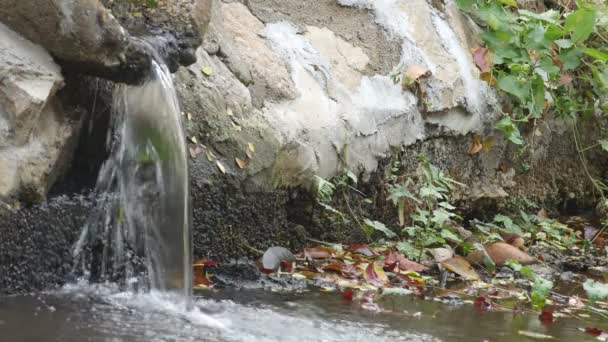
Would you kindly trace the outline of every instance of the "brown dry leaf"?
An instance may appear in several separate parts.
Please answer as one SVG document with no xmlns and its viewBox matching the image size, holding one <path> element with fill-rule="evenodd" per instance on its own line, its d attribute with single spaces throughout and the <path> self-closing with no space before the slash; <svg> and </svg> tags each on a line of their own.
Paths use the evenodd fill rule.
<svg viewBox="0 0 608 342">
<path fill-rule="evenodd" d="M 483 148 L 483 145 L 482 145 L 480 136 L 479 135 L 475 135 L 471 144 L 469 147 L 468 152 L 471 156 L 472 155 L 479 153 Z"/>
<path fill-rule="evenodd" d="M 326 259 L 331 257 L 334 252 L 335 251 L 331 248 L 327 247 L 317 247 L 313 248 L 305 248 L 304 250 L 304 254 L 306 258 L 311 259 Z"/>
<path fill-rule="evenodd" d="M 235 158 L 235 161 L 239 168 L 243 169 L 247 167 L 248 166 L 248 162 L 243 160 L 239 158 Z"/>
<path fill-rule="evenodd" d="M 477 47 L 472 50 L 473 59 L 476 65 L 482 73 L 488 73 L 492 67 L 491 56 L 488 49 L 483 47 Z"/>
<path fill-rule="evenodd" d="M 480 79 L 484 81 L 490 85 L 490 86 L 495 87 L 497 83 L 497 82 L 496 78 L 494 78 L 492 73 L 490 72 L 484 72 L 480 74 Z"/>
<path fill-rule="evenodd" d="M 544 208 L 542 208 L 542 210 L 541 208 L 537 214 L 538 218 L 542 219 L 546 219 L 548 218 L 548 214 L 546 209 Z"/>
<path fill-rule="evenodd" d="M 453 257 L 453 258 L 442 261 L 441 265 L 451 272 L 459 275 L 466 280 L 479 280 L 480 278 L 479 274 L 474 270 L 467 260 L 458 256 Z"/>
<path fill-rule="evenodd" d="M 226 174 L 226 170 L 222 163 L 218 160 L 217 159 L 216 164 L 220 171 L 224 174 Z"/>
<path fill-rule="evenodd" d="M 501 235 L 504 241 L 509 244 L 519 249 L 524 250 L 525 248 L 525 242 L 523 238 L 517 234 L 511 233 L 503 233 Z"/>
<path fill-rule="evenodd" d="M 504 265 L 507 260 L 515 260 L 524 265 L 532 264 L 537 262 L 537 260 L 533 258 L 526 253 L 515 247 L 505 242 L 497 242 L 484 247 L 487 253 L 497 266 Z M 483 252 L 479 250 L 475 250 L 467 256 L 467 260 L 472 263 L 483 264 Z"/>
</svg>

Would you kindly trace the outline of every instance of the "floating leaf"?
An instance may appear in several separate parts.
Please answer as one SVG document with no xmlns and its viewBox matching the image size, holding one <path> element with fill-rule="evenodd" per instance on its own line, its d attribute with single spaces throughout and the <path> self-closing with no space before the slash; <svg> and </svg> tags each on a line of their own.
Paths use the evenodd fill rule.
<svg viewBox="0 0 608 342">
<path fill-rule="evenodd" d="M 497 81 L 495 77 L 493 76 L 492 72 L 482 72 L 484 73 L 480 73 L 480 79 L 486 82 L 487 83 L 492 87 L 496 87 L 497 83 Z"/>
<path fill-rule="evenodd" d="M 239 158 L 235 158 L 235 161 L 239 168 L 243 169 L 247 167 L 248 166 L 248 162 L 243 160 Z"/>
<path fill-rule="evenodd" d="M 472 50 L 473 60 L 481 72 L 482 73 L 489 73 L 492 67 L 490 58 L 489 49 L 482 47 L 477 47 Z"/>
<path fill-rule="evenodd" d="M 474 301 L 474 306 L 477 310 L 485 312 L 485 311 L 489 311 L 493 308 L 492 303 L 487 297 L 479 296 L 481 297 L 477 297 Z"/>
<path fill-rule="evenodd" d="M 353 300 L 353 291 L 350 289 L 347 290 L 341 293 L 343 300 L 350 302 Z"/>
<path fill-rule="evenodd" d="M 271 270 L 273 271 L 278 269 L 282 261 L 293 262 L 295 259 L 294 255 L 287 249 L 283 247 L 279 247 L 275 246 L 276 247 L 271 247 L 267 249 L 263 256 L 262 260 L 263 268 L 267 270 Z"/>
<path fill-rule="evenodd" d="M 213 69 L 211 67 L 207 66 L 205 67 L 203 67 L 202 70 L 203 74 L 207 76 L 211 76 L 213 73 Z"/>
<path fill-rule="evenodd" d="M 464 258 L 457 256 L 454 257 L 443 261 L 442 260 L 441 265 L 444 266 L 449 271 L 459 275 L 466 280 L 479 280 L 480 276 L 479 275 Z"/>
<path fill-rule="evenodd" d="M 553 312 L 551 311 L 542 311 L 540 315 L 539 316 L 539 320 L 545 325 L 553 323 Z"/>
<path fill-rule="evenodd" d="M 388 278 L 382 268 L 379 264 L 375 262 L 371 262 L 366 268 L 363 274 L 366 281 L 372 285 L 379 287 L 382 287 L 387 284 Z"/>
<path fill-rule="evenodd" d="M 382 291 L 382 295 L 385 296 L 393 295 L 404 296 L 414 293 L 413 291 L 406 288 L 384 288 Z"/>
<path fill-rule="evenodd" d="M 587 327 L 585 328 L 580 328 L 580 330 L 590 335 L 595 337 L 599 340 L 603 340 L 604 341 L 608 340 L 608 333 L 604 332 L 604 331 L 594 327 Z"/>
<path fill-rule="evenodd" d="M 226 174 L 226 170 L 222 163 L 218 160 L 217 159 L 216 164 L 217 166 L 220 171 L 224 174 Z"/>
<path fill-rule="evenodd" d="M 552 336 L 534 332 L 519 330 L 518 332 L 520 335 L 535 339 L 554 339 L 554 337 Z"/>
</svg>

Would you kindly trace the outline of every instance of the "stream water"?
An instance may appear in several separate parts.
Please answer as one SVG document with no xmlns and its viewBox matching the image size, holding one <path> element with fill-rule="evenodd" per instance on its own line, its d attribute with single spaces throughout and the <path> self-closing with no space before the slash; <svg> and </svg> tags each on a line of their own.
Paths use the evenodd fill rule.
<svg viewBox="0 0 608 342">
<path fill-rule="evenodd" d="M 143 294 L 117 291 L 110 287 L 95 287 L 88 285 L 71 285 L 58 292 L 24 296 L 0 298 L 0 341 L 51 342 L 115 341 L 127 342 L 172 341 L 276 341 L 284 342 L 325 341 L 525 341 L 530 339 L 519 334 L 520 330 L 549 335 L 564 341 L 591 341 L 595 339 L 577 330 L 588 323 L 606 329 L 607 322 L 558 318 L 553 324 L 543 326 L 537 315 L 506 312 L 479 312 L 471 305 L 449 305 L 433 301 L 424 301 L 411 296 L 388 297 L 379 302 L 384 311 L 379 313 L 362 310 L 359 305 L 343 301 L 339 294 L 318 292 L 290 293 L 275 293 L 258 290 L 228 291 L 204 294 L 196 299 L 192 310 L 185 310 L 179 299 L 173 295 L 154 292 Z"/>
</svg>

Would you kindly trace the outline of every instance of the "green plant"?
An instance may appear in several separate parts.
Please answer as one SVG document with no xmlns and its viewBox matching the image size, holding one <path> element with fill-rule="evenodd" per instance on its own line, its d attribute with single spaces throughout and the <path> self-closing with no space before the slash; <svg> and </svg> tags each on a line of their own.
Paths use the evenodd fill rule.
<svg viewBox="0 0 608 342">
<path fill-rule="evenodd" d="M 414 243 L 404 242 L 397 247 L 408 255 L 412 256 L 412 245 L 418 252 L 416 259 L 420 259 L 425 249 L 430 246 L 446 243 L 446 240 L 461 242 L 460 237 L 453 232 L 451 228 L 452 221 L 460 217 L 454 212 L 455 207 L 450 204 L 450 194 L 455 185 L 464 186 L 450 178 L 428 161 L 427 157 L 420 157 L 420 164 L 418 168 L 418 183 L 410 178 L 399 184 L 393 184 L 388 187 L 389 197 L 398 208 L 399 218 L 402 226 L 405 222 L 405 207 L 410 206 L 414 208 L 411 217 L 411 226 L 403 228 L 402 232 Z"/>
<path fill-rule="evenodd" d="M 591 176 L 587 169 L 584 151 L 599 146 L 608 152 L 608 145 L 604 139 L 587 148 L 582 147 L 576 125 L 577 120 L 605 114 L 608 108 L 608 23 L 608 12 L 605 2 L 601 4 L 590 0 L 577 0 L 575 11 L 550 9 L 541 14 L 517 8 L 517 2 L 513 0 L 456 0 L 457 4 L 462 11 L 468 14 L 486 30 L 481 34 L 486 47 L 474 49 L 473 59 L 481 71 L 481 78 L 497 88 L 511 99 L 512 107 L 496 125 L 496 129 L 502 132 L 509 141 L 523 148 L 525 141 L 521 133 L 522 126 L 532 121 L 535 127 L 538 120 L 542 120 L 545 113 L 551 111 L 561 117 L 570 119 L 577 150 L 586 174 L 595 188 L 604 199 L 608 186 Z"/>
<path fill-rule="evenodd" d="M 483 223 L 478 221 L 474 221 L 475 226 L 486 238 L 482 240 L 486 243 L 503 240 L 501 234 L 515 234 L 533 241 L 545 241 L 563 250 L 577 241 L 577 238 L 572 229 L 556 220 L 534 214 L 528 214 L 520 210 L 519 216 L 514 218 L 500 214 L 496 215 L 491 223 Z"/>
<path fill-rule="evenodd" d="M 553 286 L 553 282 L 550 281 L 534 273 L 529 267 L 520 265 L 517 261 L 513 260 L 508 260 L 506 264 L 508 266 L 516 272 L 528 277 L 532 281 L 531 292 L 530 298 L 532 307 L 538 310 L 542 310 L 544 306 Z"/>
</svg>

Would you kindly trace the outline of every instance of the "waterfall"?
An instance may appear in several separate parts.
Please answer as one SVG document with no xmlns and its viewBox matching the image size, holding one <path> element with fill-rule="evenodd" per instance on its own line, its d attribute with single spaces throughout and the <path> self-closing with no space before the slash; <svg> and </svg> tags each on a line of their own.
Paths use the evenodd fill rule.
<svg viewBox="0 0 608 342">
<path fill-rule="evenodd" d="M 109 158 L 102 167 L 96 184 L 97 207 L 89 218 L 74 249 L 76 263 L 75 272 L 82 274 L 91 281 L 114 282 L 130 290 L 154 290 L 180 292 L 189 297 L 192 290 L 192 257 L 190 221 L 189 186 L 186 144 L 180 121 L 180 109 L 171 76 L 166 66 L 152 61 L 152 76 L 143 84 L 136 86 L 117 84 L 113 94 L 112 129 L 107 141 L 111 152 Z"/>
</svg>

